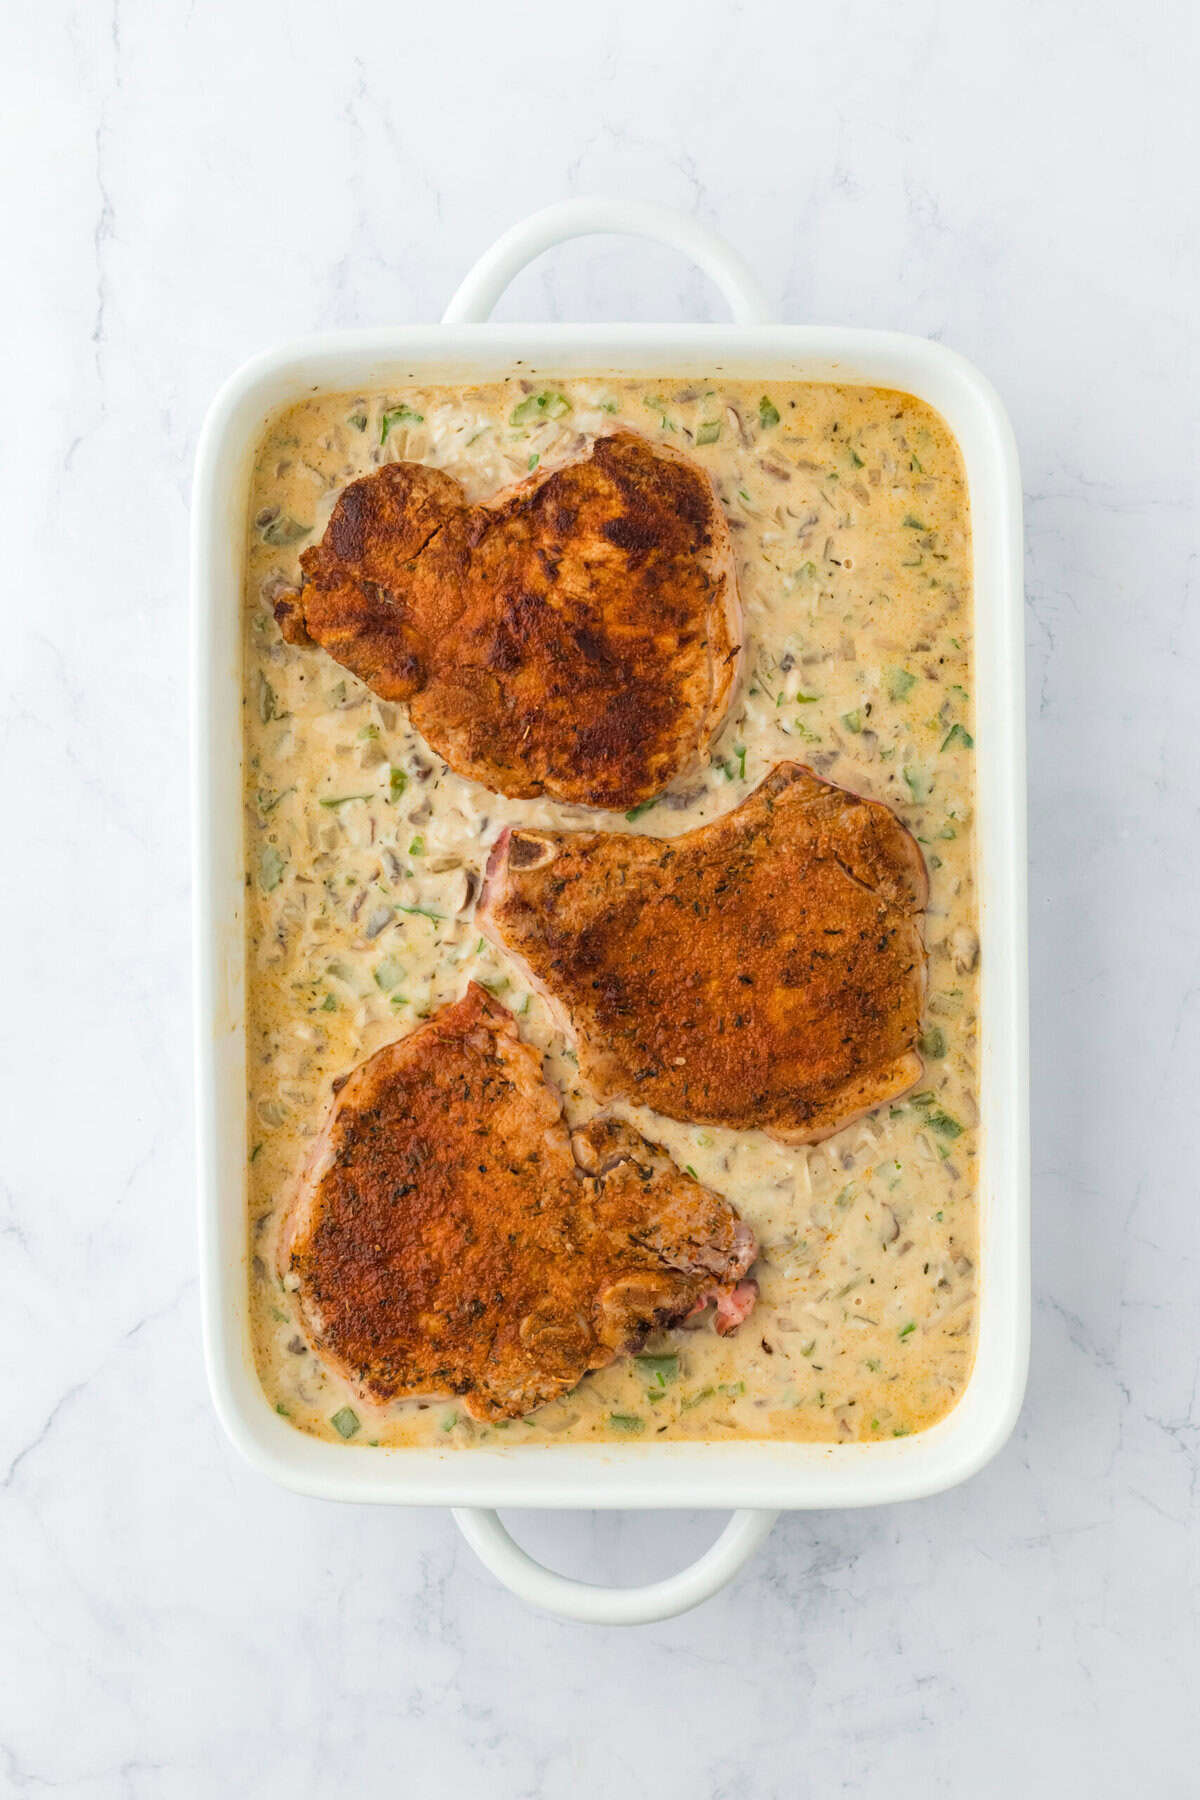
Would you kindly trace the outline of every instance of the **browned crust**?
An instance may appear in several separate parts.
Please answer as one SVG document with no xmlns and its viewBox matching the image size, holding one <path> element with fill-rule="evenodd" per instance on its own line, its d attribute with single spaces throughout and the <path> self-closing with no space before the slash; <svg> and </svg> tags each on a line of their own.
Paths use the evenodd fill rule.
<svg viewBox="0 0 1200 1800">
<path fill-rule="evenodd" d="M 741 1129 L 760 1127 L 786 1143 L 812 1143 L 912 1086 L 923 1070 L 916 1048 L 924 995 L 925 961 L 919 918 L 927 900 L 927 877 L 919 846 L 888 808 L 823 781 L 804 766 L 783 763 L 737 810 L 674 841 L 601 833 L 510 832 L 492 856 L 479 917 L 555 1004 L 577 1044 L 581 1072 L 599 1096 L 635 1100 L 674 1118 Z"/>
<path fill-rule="evenodd" d="M 588 457 L 503 491 L 485 504 L 468 507 L 451 477 L 417 464 L 391 464 L 345 488 L 322 540 L 302 555 L 303 589 L 280 598 L 280 627 L 291 642 L 315 641 L 387 700 L 407 702 L 414 726 L 455 770 L 512 797 L 550 797 L 623 810 L 654 796 L 704 752 L 733 695 L 739 660 L 737 590 L 729 531 L 707 474 L 682 455 L 623 431 L 596 440 Z"/>
<path fill-rule="evenodd" d="M 407 1395 L 458 1394 L 477 1419 L 514 1417 L 573 1387 L 585 1373 L 640 1343 L 648 1332 L 734 1290 L 756 1252 L 752 1236 L 729 1204 L 678 1170 L 662 1152 L 616 1121 L 594 1121 L 571 1141 L 535 1052 L 519 1039 L 511 1014 L 473 983 L 462 999 L 358 1066 L 340 1087 L 281 1234 L 277 1262 L 315 1349 L 375 1402 Z"/>
</svg>

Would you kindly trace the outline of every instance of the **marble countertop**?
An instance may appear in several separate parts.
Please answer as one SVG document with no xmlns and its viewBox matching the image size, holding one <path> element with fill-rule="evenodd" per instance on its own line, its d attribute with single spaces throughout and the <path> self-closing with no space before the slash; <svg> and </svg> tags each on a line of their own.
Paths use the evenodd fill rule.
<svg viewBox="0 0 1200 1800">
<path fill-rule="evenodd" d="M 1196 1793 L 1197 1547 L 1200 1009 L 1196 341 L 1200 264 L 1188 184 L 1198 63 L 1195 11 L 1038 0 L 1001 6 L 728 4 L 358 5 L 47 0 L 12 17 L 1 75 L 6 233 L 3 476 L 7 498 L 4 737 L 5 1153 L 0 1185 L 0 1564 L 0 1792 L 113 1800 L 405 1793 L 570 1800 L 632 1790 L 746 1800 Z M 323 1505 L 278 1492 L 240 1463 L 219 1432 L 205 1389 L 198 1330 L 190 1099 L 186 532 L 193 451 L 207 400 L 230 368 L 259 347 L 314 327 L 433 320 L 467 265 L 501 228 L 551 199 L 587 191 L 634 193 L 691 211 L 739 245 L 788 319 L 887 326 L 937 337 L 977 361 L 1008 403 L 1020 443 L 1027 496 L 1036 1312 L 1030 1396 L 1013 1441 L 961 1490 L 884 1511 L 786 1517 L 739 1583 L 691 1617 L 631 1632 L 573 1627 L 522 1610 L 476 1563 L 445 1514 Z M 720 301 L 672 252 L 606 240 L 571 246 L 526 272 L 501 307 L 507 318 L 720 318 Z M 664 1574 L 710 1539 L 716 1522 L 697 1515 L 528 1516 L 521 1535 L 556 1565 L 606 1581 Z"/>
</svg>

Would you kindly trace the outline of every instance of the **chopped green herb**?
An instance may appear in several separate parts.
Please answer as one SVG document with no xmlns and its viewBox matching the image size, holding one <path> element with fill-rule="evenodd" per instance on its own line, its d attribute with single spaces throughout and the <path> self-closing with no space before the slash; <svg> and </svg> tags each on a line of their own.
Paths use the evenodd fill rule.
<svg viewBox="0 0 1200 1800">
<path fill-rule="evenodd" d="M 424 837 L 418 834 L 413 837 L 408 848 L 408 854 L 415 856 L 423 856 L 425 853 L 425 842 Z"/>
<path fill-rule="evenodd" d="M 408 776 L 404 770 L 392 765 L 389 770 L 389 799 L 395 803 L 404 793 L 408 784 Z"/>
<path fill-rule="evenodd" d="M 864 466 L 864 462 L 852 445 L 849 449 L 849 453 L 852 464 L 855 468 L 860 468 Z"/>
<path fill-rule="evenodd" d="M 898 1335 L 901 1340 L 905 1339 L 916 1330 L 916 1321 L 910 1321 L 899 1331 Z"/>
<path fill-rule="evenodd" d="M 295 544 L 311 534 L 312 527 L 304 525 L 289 515 L 281 514 L 269 522 L 262 530 L 261 535 L 264 542 L 275 547 L 285 547 Z"/>
<path fill-rule="evenodd" d="M 390 992 L 398 987 L 404 972 L 403 966 L 395 957 L 387 957 L 374 970 L 374 980 L 378 988 L 384 992 Z"/>
<path fill-rule="evenodd" d="M 680 1410 L 690 1410 L 713 1396 L 715 1389 L 710 1385 L 699 1390 L 694 1394 L 685 1398 L 681 1402 Z"/>
<path fill-rule="evenodd" d="M 895 1429 L 892 1434 L 894 1438 L 901 1438 L 910 1435 L 910 1428 L 904 1426 Z"/>
<path fill-rule="evenodd" d="M 536 395 L 531 395 L 517 405 L 510 416 L 510 426 L 520 426 L 559 418 L 572 409 L 570 403 L 562 393 L 546 391 Z"/>
<path fill-rule="evenodd" d="M 779 424 L 781 415 L 770 399 L 765 395 L 760 398 L 759 405 L 759 414 L 760 426 L 764 429 L 772 428 Z"/>
<path fill-rule="evenodd" d="M 639 803 L 625 813 L 627 822 L 633 822 L 650 810 L 658 803 L 658 796 Z"/>
<path fill-rule="evenodd" d="M 347 423 L 360 432 L 365 431 L 368 423 L 368 414 L 364 411 L 358 410 L 348 416 Z"/>
<path fill-rule="evenodd" d="M 323 808 L 332 809 L 348 803 L 360 801 L 368 801 L 375 797 L 370 793 L 359 793 L 339 796 L 325 797 L 321 798 L 319 803 Z"/>
<path fill-rule="evenodd" d="M 743 488 L 739 488 L 738 492 L 740 497 L 746 502 L 749 503 L 751 497 L 747 490 Z"/>
<path fill-rule="evenodd" d="M 360 729 L 357 735 L 358 740 L 362 741 L 378 739 L 380 734 L 378 725 L 371 723 Z"/>
<path fill-rule="evenodd" d="M 740 1380 L 733 1383 L 719 1384 L 718 1391 L 730 1397 L 736 1397 L 745 1394 L 745 1380 Z"/>
<path fill-rule="evenodd" d="M 696 432 L 695 441 L 698 446 L 714 443 L 719 439 L 721 432 L 721 421 L 707 421 L 700 424 Z"/>
<path fill-rule="evenodd" d="M 943 1110 L 939 1108 L 927 1113 L 925 1122 L 930 1128 L 946 1138 L 955 1139 L 962 1134 L 963 1126 L 954 1118 Z"/>
<path fill-rule="evenodd" d="M 805 1344 L 801 1346 L 801 1354 L 807 1357 L 812 1355 L 816 1347 L 816 1339 L 812 1338 Z"/>
<path fill-rule="evenodd" d="M 398 910 L 407 914 L 421 916 L 431 920 L 440 922 L 444 920 L 444 916 L 433 911 L 419 906 L 399 905 Z"/>
<path fill-rule="evenodd" d="M 258 692 L 259 712 L 261 722 L 265 725 L 276 715 L 276 694 L 270 683 L 260 675 Z"/>
<path fill-rule="evenodd" d="M 287 1418 L 291 1416 L 289 1410 L 283 1402 L 277 1402 L 275 1408 L 276 1412 L 281 1416 Z"/>
<path fill-rule="evenodd" d="M 850 732 L 857 734 L 863 732 L 865 720 L 862 709 L 857 709 L 842 716 L 842 722 Z"/>
<path fill-rule="evenodd" d="M 442 1432 L 448 1432 L 455 1426 L 458 1421 L 458 1413 L 455 1411 L 451 1411 L 442 1418 L 441 1425 Z"/>
<path fill-rule="evenodd" d="M 328 1012 L 333 1012 L 337 1010 L 337 1002 L 335 996 L 331 993 L 327 993 L 321 1005 L 321 1010 Z"/>
<path fill-rule="evenodd" d="M 380 443 L 385 443 L 391 430 L 394 425 L 424 422 L 424 416 L 418 413 L 405 402 L 396 408 L 385 410 L 382 415 Z"/>
<path fill-rule="evenodd" d="M 248 1159 L 250 1163 L 253 1163 L 261 1152 L 263 1146 L 260 1141 L 253 1148 Z"/>
<path fill-rule="evenodd" d="M 958 742 L 962 744 L 964 748 L 969 749 L 974 748 L 974 738 L 960 723 L 954 723 L 941 745 L 941 751 L 945 752 L 953 743 Z"/>
<path fill-rule="evenodd" d="M 920 803 L 928 800 L 932 791 L 932 777 L 924 769 L 914 766 L 904 766 L 903 777 L 914 802 Z"/>
<path fill-rule="evenodd" d="M 699 1179 L 698 1175 L 694 1167 L 690 1164 L 685 1164 L 685 1170 L 693 1179 L 698 1181 Z"/>
<path fill-rule="evenodd" d="M 738 771 L 740 779 L 745 779 L 745 767 L 747 751 L 744 746 L 734 745 L 734 756 L 737 758 L 739 767 Z"/>
<path fill-rule="evenodd" d="M 360 1418 L 350 1406 L 344 1406 L 331 1417 L 331 1423 L 343 1439 L 350 1439 L 360 1428 Z"/>
<path fill-rule="evenodd" d="M 644 1422 L 638 1415 L 613 1413 L 609 1417 L 609 1424 L 615 1430 L 631 1434 L 636 1434 L 644 1431 Z"/>
<path fill-rule="evenodd" d="M 530 455 L 527 465 L 527 469 L 531 472 L 536 469 L 540 461 L 540 455 L 535 452 Z"/>
<path fill-rule="evenodd" d="M 927 526 L 910 512 L 906 514 L 903 520 L 903 526 L 911 529 L 923 531 L 928 530 Z"/>
<path fill-rule="evenodd" d="M 797 693 L 793 698 L 795 703 L 804 705 L 818 702 L 821 696 L 814 694 Z M 779 704 L 783 703 L 782 696 Z"/>
<path fill-rule="evenodd" d="M 286 865 L 286 859 L 276 846 L 267 843 L 260 851 L 259 880 L 263 892 L 270 893 L 280 884 Z"/>
<path fill-rule="evenodd" d="M 906 670 L 898 668 L 887 671 L 887 691 L 891 700 L 900 701 L 905 700 L 916 683 L 917 677 Z"/>
<path fill-rule="evenodd" d="M 945 1057 L 947 1042 L 944 1031 L 938 1025 L 931 1025 L 919 1035 L 918 1046 L 922 1054 L 935 1059 Z"/>
</svg>

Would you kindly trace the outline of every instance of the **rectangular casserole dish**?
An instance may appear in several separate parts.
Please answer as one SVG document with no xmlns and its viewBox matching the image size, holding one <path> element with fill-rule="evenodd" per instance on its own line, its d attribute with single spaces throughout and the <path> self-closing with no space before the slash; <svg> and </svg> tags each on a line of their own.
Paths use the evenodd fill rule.
<svg viewBox="0 0 1200 1800">
<path fill-rule="evenodd" d="M 653 209 L 591 201 L 553 208 L 510 233 L 474 270 L 439 326 L 338 333 L 302 340 L 260 355 L 231 377 L 212 405 L 199 442 L 193 508 L 193 700 L 197 1113 L 203 1314 L 207 1362 L 215 1406 L 232 1441 L 257 1468 L 291 1488 L 327 1499 L 463 1506 L 839 1508 L 909 1499 L 948 1487 L 975 1472 L 1003 1444 L 1018 1414 L 1025 1383 L 1029 1317 L 1029 1227 L 1022 551 L 1019 471 L 1012 433 L 995 392 L 965 359 L 935 343 L 894 333 L 766 324 L 756 285 L 731 252 L 687 221 Z M 967 1390 L 953 1412 L 920 1434 L 894 1441 L 840 1445 L 763 1442 L 376 1449 L 343 1447 L 306 1437 L 274 1413 L 259 1384 L 250 1347 L 247 1279 L 240 621 L 247 498 L 255 447 L 275 410 L 318 391 L 389 389 L 411 382 L 461 384 L 491 381 L 519 369 L 522 375 L 725 376 L 865 384 L 907 390 L 940 411 L 963 451 L 972 517 L 976 640 L 977 797 L 981 956 L 981 1256 L 977 1354 Z M 695 256 L 729 296 L 737 321 L 730 325 L 521 326 L 478 323 L 519 265 L 560 238 L 597 229 L 663 237 Z"/>
</svg>

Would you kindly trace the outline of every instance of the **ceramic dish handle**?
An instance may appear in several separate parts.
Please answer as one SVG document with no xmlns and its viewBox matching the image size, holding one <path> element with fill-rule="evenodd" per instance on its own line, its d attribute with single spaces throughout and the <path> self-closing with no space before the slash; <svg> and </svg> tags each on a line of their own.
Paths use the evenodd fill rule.
<svg viewBox="0 0 1200 1800">
<path fill-rule="evenodd" d="M 456 1508 L 453 1515 L 468 1543 L 492 1574 L 527 1604 L 562 1618 L 603 1625 L 633 1625 L 663 1620 L 684 1613 L 720 1591 L 768 1537 L 778 1515 L 776 1511 L 736 1510 L 715 1543 L 699 1559 L 674 1576 L 641 1587 L 605 1588 L 564 1577 L 543 1567 L 517 1545 L 493 1509 Z"/>
<path fill-rule="evenodd" d="M 526 264 L 551 247 L 574 237 L 602 233 L 637 236 L 662 242 L 686 254 L 709 276 L 728 302 L 736 323 L 746 325 L 768 322 L 769 310 L 765 294 L 747 264 L 724 240 L 684 214 L 642 202 L 598 197 L 584 197 L 556 203 L 520 222 L 499 238 L 471 269 L 444 311 L 443 324 L 485 322 L 507 285 Z"/>
</svg>

